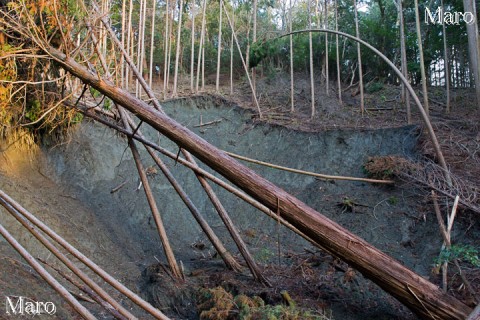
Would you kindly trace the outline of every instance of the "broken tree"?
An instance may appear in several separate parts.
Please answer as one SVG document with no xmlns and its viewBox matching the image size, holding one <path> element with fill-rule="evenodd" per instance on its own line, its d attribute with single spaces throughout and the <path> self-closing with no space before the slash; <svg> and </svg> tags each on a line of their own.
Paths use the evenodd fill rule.
<svg viewBox="0 0 480 320">
<path fill-rule="evenodd" d="M 45 47 L 46 51 L 65 69 L 85 83 L 93 87 L 127 109 L 174 142 L 180 147 L 187 150 L 216 171 L 273 211 L 280 213 L 281 217 L 288 221 L 316 243 L 325 248 L 332 254 L 347 262 L 422 317 L 436 319 L 464 319 L 471 312 L 470 308 L 454 298 L 444 293 L 435 285 L 413 272 L 360 238 L 335 223 L 246 167 L 242 165 L 222 151 L 213 146 L 167 116 L 104 79 L 100 78 L 70 57 L 51 47 Z"/>
</svg>

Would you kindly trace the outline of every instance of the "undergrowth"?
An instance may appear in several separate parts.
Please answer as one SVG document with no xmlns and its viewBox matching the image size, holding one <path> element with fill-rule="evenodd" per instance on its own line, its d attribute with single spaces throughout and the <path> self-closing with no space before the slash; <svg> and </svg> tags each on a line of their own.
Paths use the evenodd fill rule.
<svg viewBox="0 0 480 320">
<path fill-rule="evenodd" d="M 197 303 L 197 309 L 202 320 L 328 320 L 333 318 L 313 310 L 306 310 L 296 306 L 291 301 L 287 301 L 288 306 L 283 304 L 273 305 L 265 304 L 262 298 L 257 296 L 249 297 L 242 294 L 235 296 L 221 287 L 217 287 L 210 289 L 201 289 L 198 294 Z"/>
</svg>

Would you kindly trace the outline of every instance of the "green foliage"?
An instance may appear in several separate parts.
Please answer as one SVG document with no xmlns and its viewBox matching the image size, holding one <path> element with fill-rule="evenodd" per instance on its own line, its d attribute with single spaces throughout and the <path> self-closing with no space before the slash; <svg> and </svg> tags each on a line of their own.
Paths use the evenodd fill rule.
<svg viewBox="0 0 480 320">
<path fill-rule="evenodd" d="M 452 245 L 451 248 L 444 248 L 440 253 L 439 257 L 436 259 L 435 264 L 440 265 L 446 262 L 450 262 L 456 259 L 467 262 L 471 264 L 475 267 L 480 268 L 480 262 L 479 253 L 478 249 L 474 248 L 473 246 L 467 245 Z"/>
<path fill-rule="evenodd" d="M 260 62 L 266 58 L 266 57 L 271 56 L 276 53 L 277 47 L 277 42 L 275 41 L 267 41 L 261 42 L 257 41 L 251 45 L 249 55 L 249 67 L 252 68 L 256 67 Z"/>
<path fill-rule="evenodd" d="M 198 294 L 197 303 L 197 308 L 199 312 L 201 320 L 287 320 L 326 320 L 331 318 L 311 310 L 306 310 L 293 306 L 286 306 L 281 304 L 277 305 L 268 305 L 258 296 L 249 297 L 243 294 L 234 296 L 221 287 L 217 287 L 212 289 L 201 289 Z"/>
<path fill-rule="evenodd" d="M 383 83 L 379 82 L 372 82 L 368 84 L 367 85 L 365 88 L 366 92 L 369 93 L 374 93 L 379 91 L 383 89 L 384 85 Z"/>
<path fill-rule="evenodd" d="M 276 254 L 269 249 L 267 248 L 261 248 L 255 255 L 256 260 L 257 260 L 262 263 L 266 263 L 270 261 L 275 255 Z"/>
<path fill-rule="evenodd" d="M 399 200 L 397 197 L 393 196 L 389 197 L 391 198 L 387 198 L 389 199 L 387 200 L 390 205 L 394 205 L 398 204 Z"/>
<path fill-rule="evenodd" d="M 31 102 L 27 107 L 26 118 L 30 120 L 31 121 L 36 121 L 41 115 L 42 110 L 40 101 L 37 99 L 36 99 L 32 101 Z"/>
</svg>

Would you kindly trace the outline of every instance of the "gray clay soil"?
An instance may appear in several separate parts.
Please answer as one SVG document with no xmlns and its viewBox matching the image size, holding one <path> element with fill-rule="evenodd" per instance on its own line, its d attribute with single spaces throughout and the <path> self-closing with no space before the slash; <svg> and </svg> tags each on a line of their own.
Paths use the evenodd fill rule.
<svg viewBox="0 0 480 320">
<path fill-rule="evenodd" d="M 208 276 L 187 279 L 189 289 L 171 292 L 157 280 L 168 282 L 168 278 L 155 279 L 155 265 L 165 260 L 131 154 L 123 137 L 100 125 L 85 121 L 60 142 L 44 141 L 41 148 L 27 150 L 4 143 L 0 149 L 0 188 L 49 225 L 111 274 L 177 319 L 197 318 L 193 296 L 194 288 L 222 278 L 223 266 L 190 214 L 161 173 L 149 175 L 177 259 L 181 260 L 188 277 L 192 270 L 205 268 Z M 414 159 L 419 156 L 417 149 L 418 127 L 410 126 L 372 130 L 331 130 L 315 133 L 300 132 L 279 126 L 256 122 L 249 111 L 230 105 L 220 105 L 210 98 L 197 97 L 176 100 L 165 103 L 165 111 L 176 120 L 219 148 L 249 157 L 293 168 L 334 175 L 365 176 L 362 166 L 370 156 L 395 155 Z M 361 182 L 322 180 L 246 163 L 251 168 L 347 229 L 363 238 L 424 277 L 431 278 L 432 265 L 442 245 L 433 211 L 426 213 L 419 210 L 423 200 L 421 192 L 411 185 L 382 186 Z M 401 305 L 359 274 L 351 281 L 344 280 L 347 266 L 327 256 L 288 230 L 278 227 L 276 222 L 226 192 L 214 187 L 258 262 L 265 266 L 266 275 L 271 277 L 275 290 L 281 290 L 289 264 L 297 263 L 300 256 L 319 260 L 311 265 L 316 276 L 310 278 L 300 271 L 287 275 L 305 286 L 304 293 L 298 299 L 310 300 L 332 310 L 334 319 L 405 319 L 413 316 Z M 0 238 L 0 305 L 6 295 L 26 296 L 40 300 L 48 298 L 58 305 L 57 319 L 76 319 L 71 309 L 26 265 L 4 240 Z M 207 198 L 193 175 L 174 161 L 164 160 L 214 229 L 232 251 L 237 253 Z M 36 255 L 50 261 L 55 260 L 0 208 L 0 222 Z M 262 289 L 245 273 L 243 286 L 238 279 L 230 283 L 236 291 L 267 292 L 273 298 L 273 289 Z M 150 139 L 176 153 L 176 146 L 143 125 L 142 129 Z M 465 236 L 465 229 L 454 229 L 453 237 L 459 241 Z M 279 238 L 284 267 L 277 267 Z M 342 205 L 346 198 L 357 204 L 352 211 Z M 95 314 L 102 319 L 109 318 L 101 309 L 93 307 Z M 154 164 L 143 151 L 142 157 L 146 168 Z M 124 183 L 123 187 L 112 194 L 111 190 Z M 148 317 L 134 309 L 141 318 Z M 329 273 L 331 265 L 338 266 Z"/>
</svg>

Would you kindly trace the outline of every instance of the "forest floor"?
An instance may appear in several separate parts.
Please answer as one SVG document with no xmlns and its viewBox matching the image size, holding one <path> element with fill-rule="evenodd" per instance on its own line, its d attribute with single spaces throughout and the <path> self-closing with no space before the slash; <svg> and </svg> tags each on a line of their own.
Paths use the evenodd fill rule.
<svg viewBox="0 0 480 320">
<path fill-rule="evenodd" d="M 261 119 L 253 101 L 249 84 L 245 81 L 236 83 L 231 94 L 228 79 L 222 79 L 220 90 L 216 93 L 214 84 L 208 82 L 200 95 L 209 95 L 221 100 L 226 104 L 234 104 L 252 111 L 254 121 L 282 126 L 294 130 L 314 132 L 336 129 L 348 129 L 357 130 L 399 127 L 407 124 L 407 113 L 401 98 L 400 87 L 371 82 L 367 87 L 365 94 L 365 113 L 360 112 L 360 95 L 356 86 L 342 90 L 342 105 L 337 98 L 336 83 L 331 82 L 328 96 L 324 84 L 315 89 L 315 116 L 311 116 L 311 97 L 308 77 L 304 74 L 296 75 L 295 96 L 295 111 L 291 111 L 289 74 L 277 74 L 257 79 L 258 101 L 263 114 Z M 351 313 L 377 319 L 402 319 L 415 318 L 409 311 L 388 295 L 382 296 L 387 302 L 379 303 L 379 288 L 363 280 L 347 265 L 321 251 L 292 252 L 283 254 L 289 264 L 280 266 L 274 263 L 263 266 L 275 285 L 270 289 L 262 288 L 227 271 L 221 272 L 216 268 L 202 270 L 204 281 L 203 285 L 207 287 L 221 286 L 237 294 L 259 295 L 269 303 L 281 303 L 280 288 L 289 292 L 295 297 L 299 306 L 316 310 L 328 309 L 337 304 L 344 305 Z M 429 90 L 429 115 L 451 173 L 464 188 L 469 190 L 467 194 L 475 204 L 479 204 L 480 178 L 480 109 L 476 107 L 473 90 L 466 88 L 454 89 L 451 94 L 451 111 L 447 112 L 445 102 L 445 89 L 432 86 Z M 476 249 L 480 248 L 480 214 L 460 205 L 455 225 Z M 413 201 L 418 201 L 415 215 L 419 222 L 434 211 L 429 187 L 402 178 L 396 183 L 399 189 L 412 191 L 416 196 Z M 453 263 L 448 274 L 450 293 L 471 306 L 475 305 L 475 298 L 467 289 Z M 465 261 L 461 262 L 462 271 L 473 292 L 480 292 L 480 269 Z M 419 153 L 428 161 L 437 161 L 432 145 L 426 133 L 422 132 L 419 141 Z M 411 101 L 412 124 L 423 127 L 423 121 L 416 105 Z M 450 212 L 453 199 L 441 196 L 439 200 L 442 212 Z M 441 286 L 441 274 L 433 267 L 429 280 Z M 432 242 L 431 231 L 437 228 L 436 221 L 430 220 L 432 226 L 421 241 Z M 337 318 L 350 319 L 350 315 L 337 311 Z M 415 89 L 423 103 L 420 87 Z M 357 283 L 357 289 L 348 284 L 353 281 Z M 355 291 L 363 285 L 362 293 Z M 423 232 L 418 228 L 417 235 Z M 315 83 L 320 82 L 319 76 Z"/>
<path fill-rule="evenodd" d="M 415 319 L 408 309 L 346 264 L 320 250 L 307 248 L 300 252 L 289 249 L 288 244 L 281 249 L 281 264 L 276 261 L 261 264 L 272 285 L 271 289 L 258 284 L 247 273 L 237 274 L 226 270 L 218 259 L 200 259 L 188 263 L 188 279 L 183 285 L 171 282 L 169 276 L 159 269 L 159 265 L 140 263 L 141 255 L 124 258 L 117 247 L 123 245 L 132 246 L 131 252 L 141 252 L 133 243 L 118 243 L 125 234 L 112 239 L 90 226 L 99 226 L 98 219 L 88 206 L 70 195 L 70 191 L 51 184 L 42 172 L 29 173 L 26 166 L 30 159 L 24 159 L 24 166 L 14 166 L 17 159 L 12 156 L 12 162 L 0 162 L 0 188 L 14 195 L 20 203 L 26 203 L 44 213 L 47 222 L 71 232 L 65 237 L 102 265 L 106 265 L 108 271 L 131 287 L 138 285 L 136 277 L 142 278 L 141 291 L 152 301 L 165 308 L 174 308 L 166 312 L 175 319 L 196 319 L 198 315 L 195 306 L 198 287 L 213 288 L 220 286 L 235 295 L 259 296 L 269 305 L 286 303 L 280 292 L 287 291 L 298 307 L 315 310 L 319 316 L 323 310 L 328 319 L 332 309 L 335 319 Z M 295 98 L 295 111 L 291 113 L 289 75 L 277 74 L 272 76 L 265 76 L 257 81 L 258 97 L 263 116 L 260 120 L 251 99 L 251 91 L 247 83 L 238 80 L 231 96 L 228 79 L 222 79 L 221 93 L 216 93 L 214 84 L 208 83 L 202 93 L 227 105 L 232 104 L 252 111 L 252 121 L 282 126 L 294 130 L 314 132 L 345 128 L 356 130 L 399 127 L 406 125 L 406 111 L 400 100 L 400 89 L 396 86 L 381 85 L 375 92 L 365 92 L 365 114 L 360 113 L 359 96 L 353 87 L 342 93 L 343 105 L 337 102 L 334 82 L 327 97 L 324 85 L 316 88 L 316 114 L 312 119 L 309 81 L 305 74 L 296 75 Z M 383 244 L 393 252 L 409 251 L 416 260 L 421 261 L 423 252 L 418 248 L 425 242 L 432 242 L 431 247 L 442 242 L 436 221 L 430 219 L 428 227 L 424 220 L 425 215 L 432 216 L 433 206 L 428 188 L 401 179 L 395 187 L 415 210 L 398 214 L 400 210 L 383 217 L 355 212 L 345 212 L 333 201 L 324 211 L 333 211 L 332 216 L 344 220 L 346 227 L 356 234 L 364 229 L 379 231 L 374 245 Z M 447 114 L 443 105 L 444 91 L 440 88 L 430 88 L 431 107 L 430 115 L 447 162 L 453 174 L 474 190 L 480 187 L 480 111 L 475 107 L 473 91 L 459 88 L 452 95 L 452 111 Z M 38 276 L 21 262 L 10 258 L 11 249 L 5 249 L 6 243 L 0 241 L 0 298 L 8 291 L 21 296 L 21 289 L 41 286 Z M 469 239 L 469 243 L 480 249 L 480 214 L 460 206 L 454 229 L 461 239 Z M 449 293 L 473 307 L 474 299 L 465 287 L 453 263 L 449 269 Z M 480 268 L 461 260 L 462 271 L 475 292 L 480 292 Z M 419 151 L 426 159 L 435 160 L 433 148 L 423 133 L 420 138 Z M 391 191 L 379 188 L 376 194 L 361 194 L 362 200 L 373 205 Z M 405 225 L 411 240 L 400 243 L 390 242 L 403 230 L 393 230 L 392 226 Z M 32 293 L 32 298 L 39 300 L 46 296 L 53 296 L 50 289 L 45 285 Z M 453 201 L 447 197 L 440 197 L 441 212 L 448 212 Z M 58 314 L 58 319 L 76 319 L 71 309 Z M 441 285 L 441 275 L 432 270 L 428 280 Z M 58 215 L 56 201 L 62 204 L 61 212 L 74 213 L 73 217 L 63 218 Z M 419 114 L 412 103 L 413 124 L 422 125 Z M 97 316 L 102 319 L 110 319 L 103 310 L 95 306 Z M 230 304 L 230 315 L 233 320 L 240 311 Z M 192 248 L 176 248 L 190 254 Z M 147 289 L 152 282 L 159 285 L 153 289 Z M 38 189 L 43 189 L 43 196 L 36 195 Z M 61 305 L 62 301 L 57 297 L 54 304 Z M 190 95 L 187 89 L 180 96 Z"/>
</svg>

